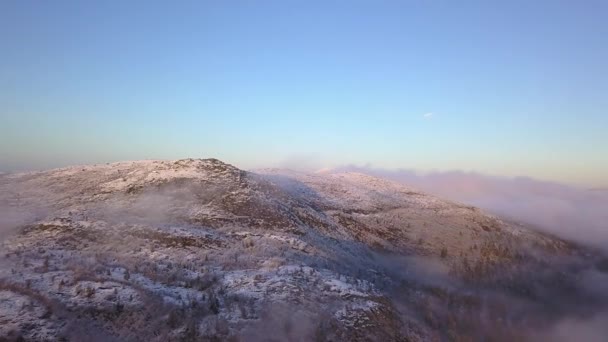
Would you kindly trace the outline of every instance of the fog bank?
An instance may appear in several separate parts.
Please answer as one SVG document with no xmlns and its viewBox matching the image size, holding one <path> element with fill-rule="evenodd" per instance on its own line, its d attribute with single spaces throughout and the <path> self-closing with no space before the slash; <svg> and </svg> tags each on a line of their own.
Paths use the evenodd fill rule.
<svg viewBox="0 0 608 342">
<path fill-rule="evenodd" d="M 523 177 L 511 178 L 496 177 L 475 173 L 456 171 L 421 174 L 411 170 L 391 170 L 351 165 L 337 168 L 331 172 L 359 172 L 400 182 L 418 189 L 452 200 L 476 206 L 501 216 L 536 226 L 540 229 L 567 239 L 601 248 L 608 249 L 608 191 L 581 189 L 557 183 L 541 181 Z"/>
</svg>

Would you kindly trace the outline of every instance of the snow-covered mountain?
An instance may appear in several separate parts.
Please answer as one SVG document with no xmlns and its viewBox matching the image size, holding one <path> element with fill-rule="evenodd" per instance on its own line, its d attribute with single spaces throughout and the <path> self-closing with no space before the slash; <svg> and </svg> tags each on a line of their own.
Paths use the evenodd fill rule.
<svg viewBox="0 0 608 342">
<path fill-rule="evenodd" d="M 607 279 L 608 263 L 600 253 L 487 214 L 473 207 L 446 201 L 393 182 L 357 173 L 308 174 L 274 169 L 245 172 L 215 159 L 191 160 L 145 161 L 71 167 L 42 172 L 0 175 L 0 238 L 4 240 L 0 265 L 0 336 L 6 339 L 81 341 L 92 336 L 104 341 L 177 341 L 220 340 L 247 341 L 386 341 L 501 340 L 555 338 L 554 330 L 562 320 L 594 317 L 605 310 L 608 292 L 598 284 Z"/>
</svg>

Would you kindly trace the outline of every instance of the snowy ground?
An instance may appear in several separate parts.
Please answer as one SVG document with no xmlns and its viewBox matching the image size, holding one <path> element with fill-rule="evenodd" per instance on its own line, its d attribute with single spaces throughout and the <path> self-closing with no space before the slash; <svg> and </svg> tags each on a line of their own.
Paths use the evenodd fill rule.
<svg viewBox="0 0 608 342">
<path fill-rule="evenodd" d="M 570 296 L 578 299 L 577 279 L 591 271 L 596 253 L 496 218 L 471 207 L 439 199 L 396 183 L 356 173 L 308 175 L 286 170 L 264 170 L 248 173 L 214 159 L 185 161 L 146 161 L 72 167 L 43 172 L 0 175 L 3 248 L 0 270 L 0 336 L 30 340 L 79 340 L 91 330 L 104 340 L 265 340 L 272 330 L 278 340 L 451 340 L 493 337 L 492 329 L 507 323 L 521 328 L 500 334 L 517 338 L 527 327 L 526 315 L 538 315 L 540 324 L 550 324 L 552 317 L 537 314 L 549 301 L 538 288 L 555 294 L 568 287 Z M 572 314 L 565 308 L 556 307 L 555 316 Z M 540 280 L 530 286 L 530 273 Z"/>
</svg>

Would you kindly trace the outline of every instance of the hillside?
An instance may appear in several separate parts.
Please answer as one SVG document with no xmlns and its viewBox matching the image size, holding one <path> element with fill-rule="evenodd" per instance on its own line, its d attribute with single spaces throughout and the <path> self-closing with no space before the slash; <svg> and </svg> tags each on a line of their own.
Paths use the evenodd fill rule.
<svg viewBox="0 0 608 342">
<path fill-rule="evenodd" d="M 583 319 L 604 313 L 608 298 L 606 288 L 597 285 L 607 279 L 608 263 L 600 253 L 489 215 L 476 208 L 440 199 L 402 185 L 358 173 L 307 174 L 276 169 L 247 172 L 214 159 L 171 161 L 143 161 L 72 167 L 40 172 L 0 175 L 0 238 L 4 239 L 0 267 L 0 335 L 7 339 L 78 341 L 91 334 L 104 341 L 175 341 L 222 340 L 245 341 L 356 341 L 531 340 L 554 337 L 556 326 L 565 319 Z"/>
</svg>

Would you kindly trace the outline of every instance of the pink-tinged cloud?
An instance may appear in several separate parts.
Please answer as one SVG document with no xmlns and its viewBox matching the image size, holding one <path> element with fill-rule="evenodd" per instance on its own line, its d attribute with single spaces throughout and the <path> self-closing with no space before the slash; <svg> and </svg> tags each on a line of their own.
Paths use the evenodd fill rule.
<svg viewBox="0 0 608 342">
<path fill-rule="evenodd" d="M 524 223 L 532 224 L 542 230 L 573 241 L 608 249 L 608 191 L 580 189 L 562 184 L 536 180 L 524 177 L 512 178 L 493 177 L 481 174 L 456 171 L 421 174 L 410 170 L 388 170 L 369 167 L 348 166 L 335 169 L 332 171 L 355 171 L 401 182 L 424 191 L 449 199 L 477 206 L 495 214 Z"/>
</svg>

